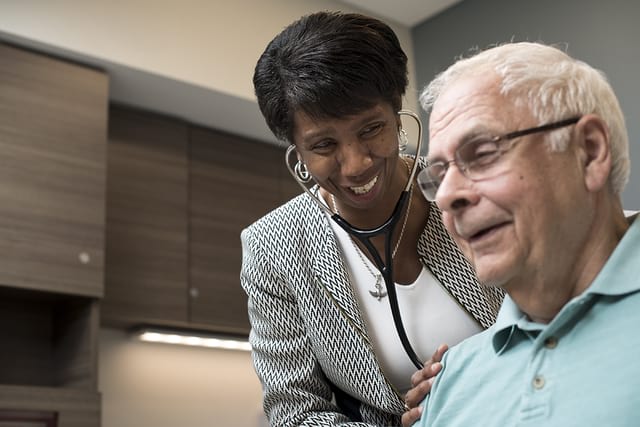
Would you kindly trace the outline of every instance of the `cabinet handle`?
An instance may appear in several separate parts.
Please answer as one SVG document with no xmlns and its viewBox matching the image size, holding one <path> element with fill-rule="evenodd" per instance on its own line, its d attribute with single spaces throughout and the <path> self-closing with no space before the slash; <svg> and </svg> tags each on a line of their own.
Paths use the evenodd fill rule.
<svg viewBox="0 0 640 427">
<path fill-rule="evenodd" d="M 81 264 L 86 264 L 90 263 L 91 259 L 91 258 L 88 252 L 83 252 L 85 251 L 78 253 L 78 258 Z"/>
<path fill-rule="evenodd" d="M 199 292 L 198 288 L 192 287 L 189 289 L 189 293 L 192 298 L 197 298 L 199 296 Z"/>
</svg>

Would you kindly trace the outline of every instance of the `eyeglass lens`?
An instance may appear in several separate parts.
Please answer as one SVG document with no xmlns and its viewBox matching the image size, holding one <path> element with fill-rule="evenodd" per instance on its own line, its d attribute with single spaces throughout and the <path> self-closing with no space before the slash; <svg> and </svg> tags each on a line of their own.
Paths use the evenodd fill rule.
<svg viewBox="0 0 640 427">
<path fill-rule="evenodd" d="M 478 139 L 465 142 L 456 149 L 454 160 L 446 161 L 438 161 L 428 164 L 426 168 L 419 173 L 417 177 L 418 184 L 427 200 L 434 201 L 439 187 L 451 163 L 455 164 L 461 172 L 468 178 L 475 181 L 494 177 L 505 171 L 500 166 L 506 164 L 499 161 L 503 154 L 512 148 L 514 143 L 506 145 L 509 141 L 530 134 L 555 130 L 577 123 L 581 117 L 577 116 L 572 118 L 495 137 L 487 139 Z"/>
</svg>

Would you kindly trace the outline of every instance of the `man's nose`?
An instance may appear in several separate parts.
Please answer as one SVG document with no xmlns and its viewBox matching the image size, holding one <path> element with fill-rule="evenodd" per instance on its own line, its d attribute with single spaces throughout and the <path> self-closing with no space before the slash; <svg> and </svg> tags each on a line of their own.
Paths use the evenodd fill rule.
<svg viewBox="0 0 640 427">
<path fill-rule="evenodd" d="M 457 165 L 453 161 L 449 161 L 447 170 L 437 190 L 435 197 L 435 202 L 441 210 L 449 212 L 454 212 L 466 206 L 476 203 L 479 196 L 474 190 L 473 182 L 468 178 L 464 174 Z"/>
</svg>

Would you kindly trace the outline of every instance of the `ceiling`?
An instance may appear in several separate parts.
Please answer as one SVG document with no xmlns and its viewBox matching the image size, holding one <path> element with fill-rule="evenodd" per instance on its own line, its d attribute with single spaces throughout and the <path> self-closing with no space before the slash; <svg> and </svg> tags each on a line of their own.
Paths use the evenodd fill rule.
<svg viewBox="0 0 640 427">
<path fill-rule="evenodd" d="M 385 0 L 340 0 L 343 2 L 376 15 L 379 17 L 388 19 L 410 28 L 437 14 L 463 0 L 397 0 L 393 1 Z"/>
</svg>

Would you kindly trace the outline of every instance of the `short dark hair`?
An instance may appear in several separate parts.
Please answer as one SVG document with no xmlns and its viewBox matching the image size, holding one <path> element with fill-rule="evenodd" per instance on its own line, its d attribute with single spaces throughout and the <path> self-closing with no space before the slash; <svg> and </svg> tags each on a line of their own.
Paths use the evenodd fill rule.
<svg viewBox="0 0 640 427">
<path fill-rule="evenodd" d="M 407 72 L 407 58 L 394 31 L 386 24 L 377 19 L 359 14 L 335 12 L 317 12 L 303 17 L 288 26 L 270 42 L 258 61 L 254 73 L 253 82 L 260 109 L 270 129 L 278 139 L 292 142 L 294 112 L 301 111 L 315 118 L 337 118 L 358 113 L 381 101 L 388 102 L 397 111 L 401 109 L 403 96 L 408 83 Z"/>
</svg>

